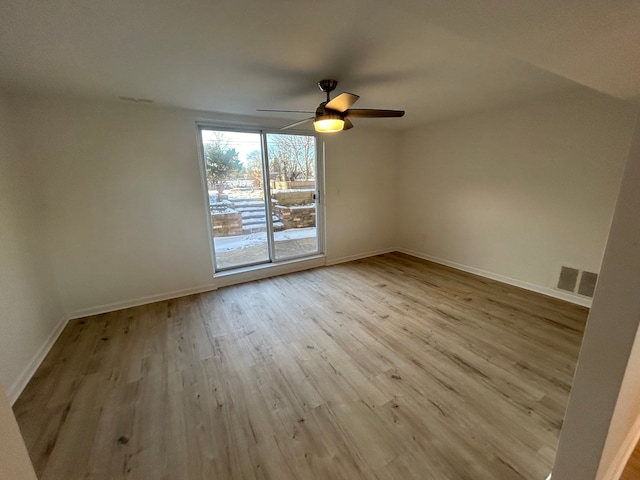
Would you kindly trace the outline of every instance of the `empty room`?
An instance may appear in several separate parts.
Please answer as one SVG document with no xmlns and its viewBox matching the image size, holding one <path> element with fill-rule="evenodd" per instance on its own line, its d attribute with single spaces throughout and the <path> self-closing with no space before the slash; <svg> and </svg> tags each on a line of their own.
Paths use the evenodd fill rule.
<svg viewBox="0 0 640 480">
<path fill-rule="evenodd" d="M 25 1 L 0 2 L 0 437 L 0 479 L 106 479 L 627 480 L 640 477 L 640 205 L 640 4 L 629 1 L 384 0 L 167 2 Z"/>
</svg>

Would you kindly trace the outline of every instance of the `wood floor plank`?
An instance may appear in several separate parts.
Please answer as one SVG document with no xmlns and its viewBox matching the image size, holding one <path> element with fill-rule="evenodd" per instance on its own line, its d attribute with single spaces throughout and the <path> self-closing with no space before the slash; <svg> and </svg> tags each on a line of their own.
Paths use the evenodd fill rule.
<svg viewBox="0 0 640 480">
<path fill-rule="evenodd" d="M 304 479 L 386 480 L 391 479 L 541 479 L 551 470 L 588 309 L 404 255 L 395 253 L 226 288 L 70 322 L 13 408 L 40 479 Z"/>
<path fill-rule="evenodd" d="M 640 480 L 640 442 L 635 448 L 630 457 L 626 465 L 620 478 L 620 480 Z"/>
</svg>

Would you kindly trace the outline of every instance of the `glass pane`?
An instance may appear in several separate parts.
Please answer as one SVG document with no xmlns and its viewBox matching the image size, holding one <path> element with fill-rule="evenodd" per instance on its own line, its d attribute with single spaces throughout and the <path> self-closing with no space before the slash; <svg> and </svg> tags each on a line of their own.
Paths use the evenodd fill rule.
<svg viewBox="0 0 640 480">
<path fill-rule="evenodd" d="M 316 140 L 315 136 L 284 134 L 267 134 L 267 142 L 269 165 L 269 173 L 274 233 L 274 247 L 276 259 L 280 259 L 318 253 L 317 231 L 316 184 Z"/>
<path fill-rule="evenodd" d="M 260 134 L 209 130 L 202 130 L 203 148 L 209 200 L 216 266 L 216 270 L 221 270 L 270 261 L 267 237 L 267 223 L 263 184 L 263 175 Z"/>
</svg>

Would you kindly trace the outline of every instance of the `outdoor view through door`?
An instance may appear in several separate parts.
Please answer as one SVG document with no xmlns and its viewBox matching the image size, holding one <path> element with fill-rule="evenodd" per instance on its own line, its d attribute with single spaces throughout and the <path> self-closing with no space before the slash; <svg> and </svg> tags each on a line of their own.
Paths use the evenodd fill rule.
<svg viewBox="0 0 640 480">
<path fill-rule="evenodd" d="M 215 272 L 224 270 L 309 256 L 320 253 L 318 221 L 318 152 L 316 136 L 307 134 L 291 134 L 222 130 L 201 126 L 200 130 L 209 204 L 211 232 L 213 240 Z"/>
</svg>

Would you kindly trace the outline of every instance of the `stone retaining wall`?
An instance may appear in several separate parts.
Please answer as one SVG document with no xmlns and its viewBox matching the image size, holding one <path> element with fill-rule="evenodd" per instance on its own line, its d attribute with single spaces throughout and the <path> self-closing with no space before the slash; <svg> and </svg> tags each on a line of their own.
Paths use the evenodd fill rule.
<svg viewBox="0 0 640 480">
<path fill-rule="evenodd" d="M 315 205 L 289 206 L 279 205 L 274 206 L 274 212 L 283 224 L 285 229 L 297 228 L 314 227 L 316 224 L 316 212 Z"/>
<path fill-rule="evenodd" d="M 277 201 L 281 205 L 291 206 L 292 205 L 308 205 L 314 203 L 313 197 L 314 193 L 314 189 L 301 189 L 297 190 L 271 190 L 271 197 Z"/>
<path fill-rule="evenodd" d="M 220 236 L 239 235 L 243 233 L 243 229 L 242 214 L 232 209 L 226 209 L 224 210 L 214 210 L 211 214 L 212 227 L 214 236 Z"/>
<path fill-rule="evenodd" d="M 271 188 L 280 190 L 299 189 L 315 189 L 315 181 L 313 180 L 303 181 L 297 180 L 295 181 L 271 181 Z"/>
</svg>

